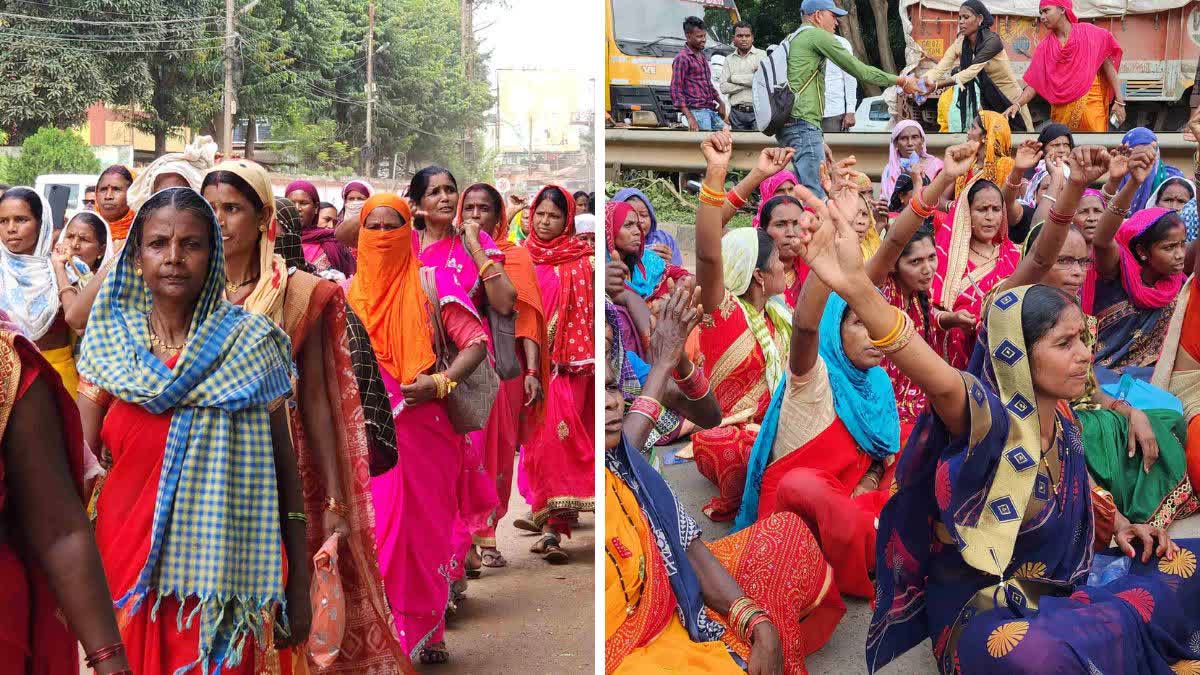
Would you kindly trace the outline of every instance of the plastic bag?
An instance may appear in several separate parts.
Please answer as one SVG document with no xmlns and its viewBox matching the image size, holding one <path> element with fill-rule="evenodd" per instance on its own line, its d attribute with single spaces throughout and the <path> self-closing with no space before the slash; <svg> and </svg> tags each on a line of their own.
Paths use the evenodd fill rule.
<svg viewBox="0 0 1200 675">
<path fill-rule="evenodd" d="M 326 541 L 313 559 L 313 574 L 310 595 L 312 606 L 312 620 L 308 646 L 309 655 L 318 666 L 325 667 L 332 665 L 338 656 L 345 631 L 345 602 L 338 567 L 338 546 L 341 536 L 335 532 Z"/>
</svg>

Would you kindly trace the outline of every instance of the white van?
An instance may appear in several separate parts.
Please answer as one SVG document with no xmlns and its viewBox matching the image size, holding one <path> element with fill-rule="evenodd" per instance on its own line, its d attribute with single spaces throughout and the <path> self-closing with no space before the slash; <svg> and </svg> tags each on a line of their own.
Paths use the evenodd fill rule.
<svg viewBox="0 0 1200 675">
<path fill-rule="evenodd" d="M 47 174 L 37 177 L 34 187 L 35 191 L 44 196 L 51 205 L 56 217 L 56 228 L 61 226 L 65 221 L 67 217 L 83 209 L 82 201 L 85 190 L 96 185 L 98 181 L 99 175 L 80 174 Z"/>
</svg>

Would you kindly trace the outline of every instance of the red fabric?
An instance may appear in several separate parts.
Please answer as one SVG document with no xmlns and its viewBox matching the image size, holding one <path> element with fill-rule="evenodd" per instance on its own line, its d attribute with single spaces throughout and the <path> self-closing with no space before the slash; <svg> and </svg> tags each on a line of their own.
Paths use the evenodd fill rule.
<svg viewBox="0 0 1200 675">
<path fill-rule="evenodd" d="M 795 282 L 786 288 L 784 295 L 788 306 L 794 309 L 799 297 L 803 284 L 807 277 L 809 272 L 809 268 L 805 262 L 798 256 L 793 260 L 793 268 L 795 272 Z"/>
<path fill-rule="evenodd" d="M 1091 24 L 1080 23 L 1074 14 L 1070 0 L 1042 0 L 1040 7 L 1055 6 L 1064 8 L 1072 29 L 1064 47 L 1054 32 L 1047 32 L 1037 47 L 1023 77 L 1024 81 L 1051 104 L 1058 105 L 1072 103 L 1084 97 L 1092 86 L 1105 60 L 1110 60 L 1119 73 L 1123 52 L 1121 46 L 1110 32 Z M 1105 84 L 1106 103 L 1112 99 L 1114 92 Z"/>
<path fill-rule="evenodd" d="M 607 201 L 605 207 L 605 241 L 607 250 L 614 259 L 623 257 L 616 251 L 616 241 L 618 232 L 622 228 L 628 217 L 633 212 L 633 208 L 627 202 L 613 201 Z M 634 254 L 638 270 L 644 272 L 644 267 L 641 260 L 645 250 L 646 243 L 644 238 L 639 238 L 639 250 Z"/>
<path fill-rule="evenodd" d="M 0 536 L 0 624 L 0 661 L 8 671 L 24 675 L 74 675 L 80 671 L 75 638 L 61 616 L 57 601 L 40 569 L 26 562 L 31 555 L 18 545 L 10 545 L 15 520 L 4 519 L 8 537 Z M 4 359 L 0 361 L 0 380 L 11 382 L 11 378 L 19 378 L 11 400 L 0 400 L 0 405 L 11 408 L 40 376 L 45 376 L 63 418 L 64 439 L 69 467 L 81 500 L 78 507 L 82 508 L 83 439 L 77 409 L 62 385 L 59 377 L 30 342 L 8 333 L 3 339 L 12 341 L 13 350 L 4 349 Z M 5 498 L 5 467 L 0 455 L 0 517 L 2 517 Z"/>
<path fill-rule="evenodd" d="M 871 458 L 860 450 L 840 418 L 803 447 L 772 463 L 765 472 L 760 493 L 759 518 L 784 510 L 800 515 L 816 536 L 829 563 L 833 568 L 839 591 L 859 597 L 874 597 L 874 588 L 867 571 L 874 567 L 876 520 L 888 498 L 892 471 L 887 471 L 876 490 L 851 498 L 851 494 L 871 464 Z"/>
<path fill-rule="evenodd" d="M 669 263 L 667 263 L 662 278 L 657 286 L 645 300 L 650 303 L 662 298 L 666 297 L 671 288 L 671 282 L 677 282 L 682 279 L 692 276 L 692 273 L 685 268 Z"/>
<path fill-rule="evenodd" d="M 487 425 L 484 431 L 484 466 L 487 473 L 494 481 L 497 497 L 497 505 L 488 518 L 485 526 L 475 531 L 475 543 L 481 546 L 495 547 L 496 526 L 507 514 L 513 479 L 513 470 L 519 439 L 520 419 L 525 408 L 524 377 L 520 377 L 502 382 Z"/>
<path fill-rule="evenodd" d="M 718 427 L 693 433 L 692 438 L 694 457 L 697 471 L 718 487 L 719 494 L 702 507 L 702 512 L 710 519 L 717 522 L 732 521 L 738 512 L 744 490 L 749 457 L 757 435 L 757 429 L 750 430 L 745 423 Z"/>
<path fill-rule="evenodd" d="M 543 293 L 543 304 L 547 309 L 547 314 L 557 319 L 553 342 L 550 346 L 550 356 L 554 366 L 590 372 L 595 355 L 594 337 L 592 327 L 595 314 L 593 269 L 594 244 L 575 235 L 574 225 L 575 207 L 571 194 L 561 187 L 550 185 L 538 193 L 533 201 L 534 205 L 546 190 L 558 190 L 565 196 L 567 205 L 566 222 L 563 234 L 550 242 L 543 242 L 532 228 L 525 244 L 537 268 L 553 267 L 559 280 L 556 298 L 546 297 L 547 285 L 542 274 L 538 274 Z"/>
<path fill-rule="evenodd" d="M 786 673 L 806 673 L 804 658 L 825 646 L 845 612 L 845 605 L 831 576 L 832 571 L 824 559 L 814 536 L 799 518 L 789 513 L 773 514 L 735 534 L 708 545 L 714 556 L 731 575 L 745 594 L 767 610 L 780 636 Z M 726 630 L 724 638 L 725 643 L 744 659 L 749 659 L 750 646 L 737 638 L 734 630 Z M 710 618 L 727 626 L 727 620 L 707 609 Z"/>
<path fill-rule="evenodd" d="M 927 407 L 927 399 L 925 391 L 913 383 L 911 379 L 889 359 L 885 357 L 881 364 L 890 377 L 896 399 L 901 424 L 912 424 Z M 917 297 L 910 297 L 906 302 L 894 276 L 890 275 L 879 289 L 889 304 L 903 310 L 912 319 L 917 334 L 922 336 L 930 345 L 936 345 L 941 338 L 943 332 L 932 319 L 926 325 L 925 314 Z M 932 299 L 930 299 L 930 311 L 932 314 Z"/>
<path fill-rule="evenodd" d="M 524 448 L 524 469 L 528 470 L 534 516 L 567 515 L 566 519 L 550 519 L 560 533 L 567 533 L 575 512 L 594 509 L 595 480 L 594 475 L 594 437 L 595 403 L 593 376 L 580 374 L 558 374 L 552 378 L 547 396 L 547 414 L 536 440 Z"/>
<path fill-rule="evenodd" d="M 136 404 L 116 400 L 108 410 L 101 429 L 101 442 L 111 452 L 113 463 L 97 501 L 96 538 L 114 602 L 135 585 L 149 553 L 151 530 L 163 458 L 173 410 L 155 416 Z M 118 623 L 132 670 L 136 673 L 170 673 L 197 660 L 201 624 L 196 621 L 180 630 L 175 619 L 182 606 L 176 597 L 159 598 L 153 592 L 133 616 L 118 609 Z M 248 637 L 241 666 L 231 669 L 223 667 L 222 672 L 231 675 L 256 675 L 258 649 L 253 637 Z M 195 598 L 189 598 L 182 608 L 189 612 L 194 606 Z M 150 618 L 155 600 L 160 602 L 155 621 Z M 265 657 L 283 653 L 286 662 L 288 652 L 270 652 Z"/>
</svg>

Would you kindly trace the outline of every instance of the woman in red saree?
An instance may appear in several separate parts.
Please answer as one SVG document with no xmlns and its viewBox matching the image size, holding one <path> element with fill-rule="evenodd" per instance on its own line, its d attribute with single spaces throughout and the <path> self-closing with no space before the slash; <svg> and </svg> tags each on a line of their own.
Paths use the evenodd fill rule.
<svg viewBox="0 0 1200 675">
<path fill-rule="evenodd" d="M 992 289 L 1015 270 L 1020 260 L 1020 251 L 1008 238 L 1007 215 L 1001 190 L 992 182 L 980 178 L 964 191 L 949 214 L 936 213 L 934 217 L 938 267 L 931 288 L 931 296 L 939 310 L 956 314 L 956 320 L 969 326 L 956 326 L 943 333 L 935 347 L 953 368 L 965 368 L 975 343 L 977 323 L 981 314 L 984 299 Z"/>
<path fill-rule="evenodd" d="M 507 562 L 497 549 L 496 528 L 507 512 L 512 486 L 515 457 L 522 440 L 521 421 L 524 416 L 534 428 L 544 417 L 544 393 L 549 377 L 549 361 L 546 346 L 546 322 L 533 263 L 528 251 L 510 241 L 508 235 L 509 222 L 501 194 L 491 185 L 481 183 L 470 186 L 461 195 L 458 214 L 459 221 L 478 223 L 480 237 L 489 236 L 503 256 L 504 272 L 516 291 L 515 310 L 516 356 L 523 369 L 519 376 L 502 381 L 488 424 L 484 431 L 484 467 L 489 478 L 494 482 L 497 495 L 496 505 L 487 516 L 485 524 L 473 531 L 473 545 L 480 550 L 466 561 L 469 574 L 472 565 L 495 568 L 507 566 Z"/>
<path fill-rule="evenodd" d="M 12 675 L 74 675 L 80 671 L 76 642 L 81 642 L 87 655 L 121 643 L 104 572 L 83 504 L 83 440 L 76 407 L 54 370 L 7 318 L 0 314 L 0 501 L 0 580 L 0 661 Z M 131 673 L 122 649 L 96 666 L 98 674 Z"/>
<path fill-rule="evenodd" d="M 223 240 L 215 214 L 199 194 L 187 187 L 161 191 L 146 202 L 131 228 L 129 240 L 97 298 L 80 355 L 80 410 L 88 446 L 104 449 L 114 460 L 96 504 L 96 538 L 119 613 L 118 618 L 134 672 L 161 673 L 196 667 L 248 675 L 269 668 L 290 673 L 291 651 L 278 649 L 304 644 L 311 616 L 303 498 L 284 405 L 294 372 L 285 334 L 268 320 L 226 303 Z"/>
<path fill-rule="evenodd" d="M 800 183 L 791 170 L 785 169 L 768 176 L 757 186 L 760 194 L 759 207 L 752 222 L 754 227 L 763 229 L 771 236 L 775 243 L 785 270 L 785 288 L 783 296 L 789 308 L 794 307 L 799 295 L 800 290 L 808 273 L 808 267 L 799 256 L 795 254 L 796 222 L 786 218 L 778 218 L 773 209 L 778 202 L 772 202 L 777 197 L 792 196 L 793 189 Z M 745 179 L 750 182 L 753 174 Z M 743 186 L 734 189 L 741 192 Z"/>
<path fill-rule="evenodd" d="M 213 207 L 226 238 L 225 261 L 227 278 L 257 280 L 240 286 L 226 298 L 250 312 L 268 316 L 288 334 L 298 371 L 295 414 L 289 417 L 309 523 L 306 540 L 310 559 L 334 532 L 341 536 L 339 570 L 346 605 L 345 628 L 347 635 L 334 663 L 324 668 L 310 662 L 311 671 L 321 673 L 359 672 L 365 669 L 382 673 L 412 672 L 411 664 L 399 643 L 385 595 L 373 538 L 374 513 L 369 486 L 368 446 L 360 396 L 348 348 L 344 294 L 338 284 L 299 270 L 289 273 L 283 258 L 275 253 L 278 226 L 269 175 L 261 166 L 248 160 L 234 160 L 217 165 L 203 178 L 202 193 Z"/>
<path fill-rule="evenodd" d="M 530 550 L 559 565 L 569 559 L 560 546 L 562 534 L 568 536 L 581 511 L 594 511 L 594 423 L 595 416 L 594 376 L 595 348 L 593 335 L 594 309 L 594 247 L 574 234 L 574 202 L 570 193 L 554 184 L 540 190 L 532 203 L 532 229 L 525 245 L 531 254 L 548 322 L 549 352 L 552 372 L 546 394 L 546 414 L 532 441 L 524 447 L 523 470 L 527 469 L 535 524 L 543 534 Z"/>
<path fill-rule="evenodd" d="M 721 493 L 702 508 L 705 515 L 716 521 L 731 520 L 737 511 L 743 491 L 747 459 L 774 390 L 782 378 L 791 329 L 789 310 L 781 302 L 769 300 L 784 291 L 784 268 L 776 241 L 762 228 L 739 228 L 722 236 L 723 223 L 733 213 L 727 204 L 714 219 L 715 209 L 700 209 L 696 217 L 697 275 L 705 314 L 700 323 L 700 344 L 702 363 L 724 416 L 720 427 L 694 433 L 692 437 L 697 470 L 716 485 Z M 726 133 L 714 133 L 701 146 L 708 164 L 705 185 L 723 186 L 728 159 L 732 153 L 732 138 Z M 771 216 L 798 223 L 804 214 L 801 204 L 791 196 L 776 197 Z M 760 162 L 782 161 L 789 151 L 773 148 L 764 151 Z"/>
</svg>

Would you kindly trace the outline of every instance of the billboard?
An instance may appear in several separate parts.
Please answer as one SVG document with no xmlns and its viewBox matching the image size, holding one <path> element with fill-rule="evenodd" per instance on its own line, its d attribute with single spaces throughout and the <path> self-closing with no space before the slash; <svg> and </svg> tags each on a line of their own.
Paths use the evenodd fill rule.
<svg viewBox="0 0 1200 675">
<path fill-rule="evenodd" d="M 572 125 L 577 116 L 581 78 L 575 71 L 529 70 L 498 70 L 497 75 L 498 101 L 498 146 L 501 153 L 563 153 L 580 151 L 579 127 Z"/>
</svg>

